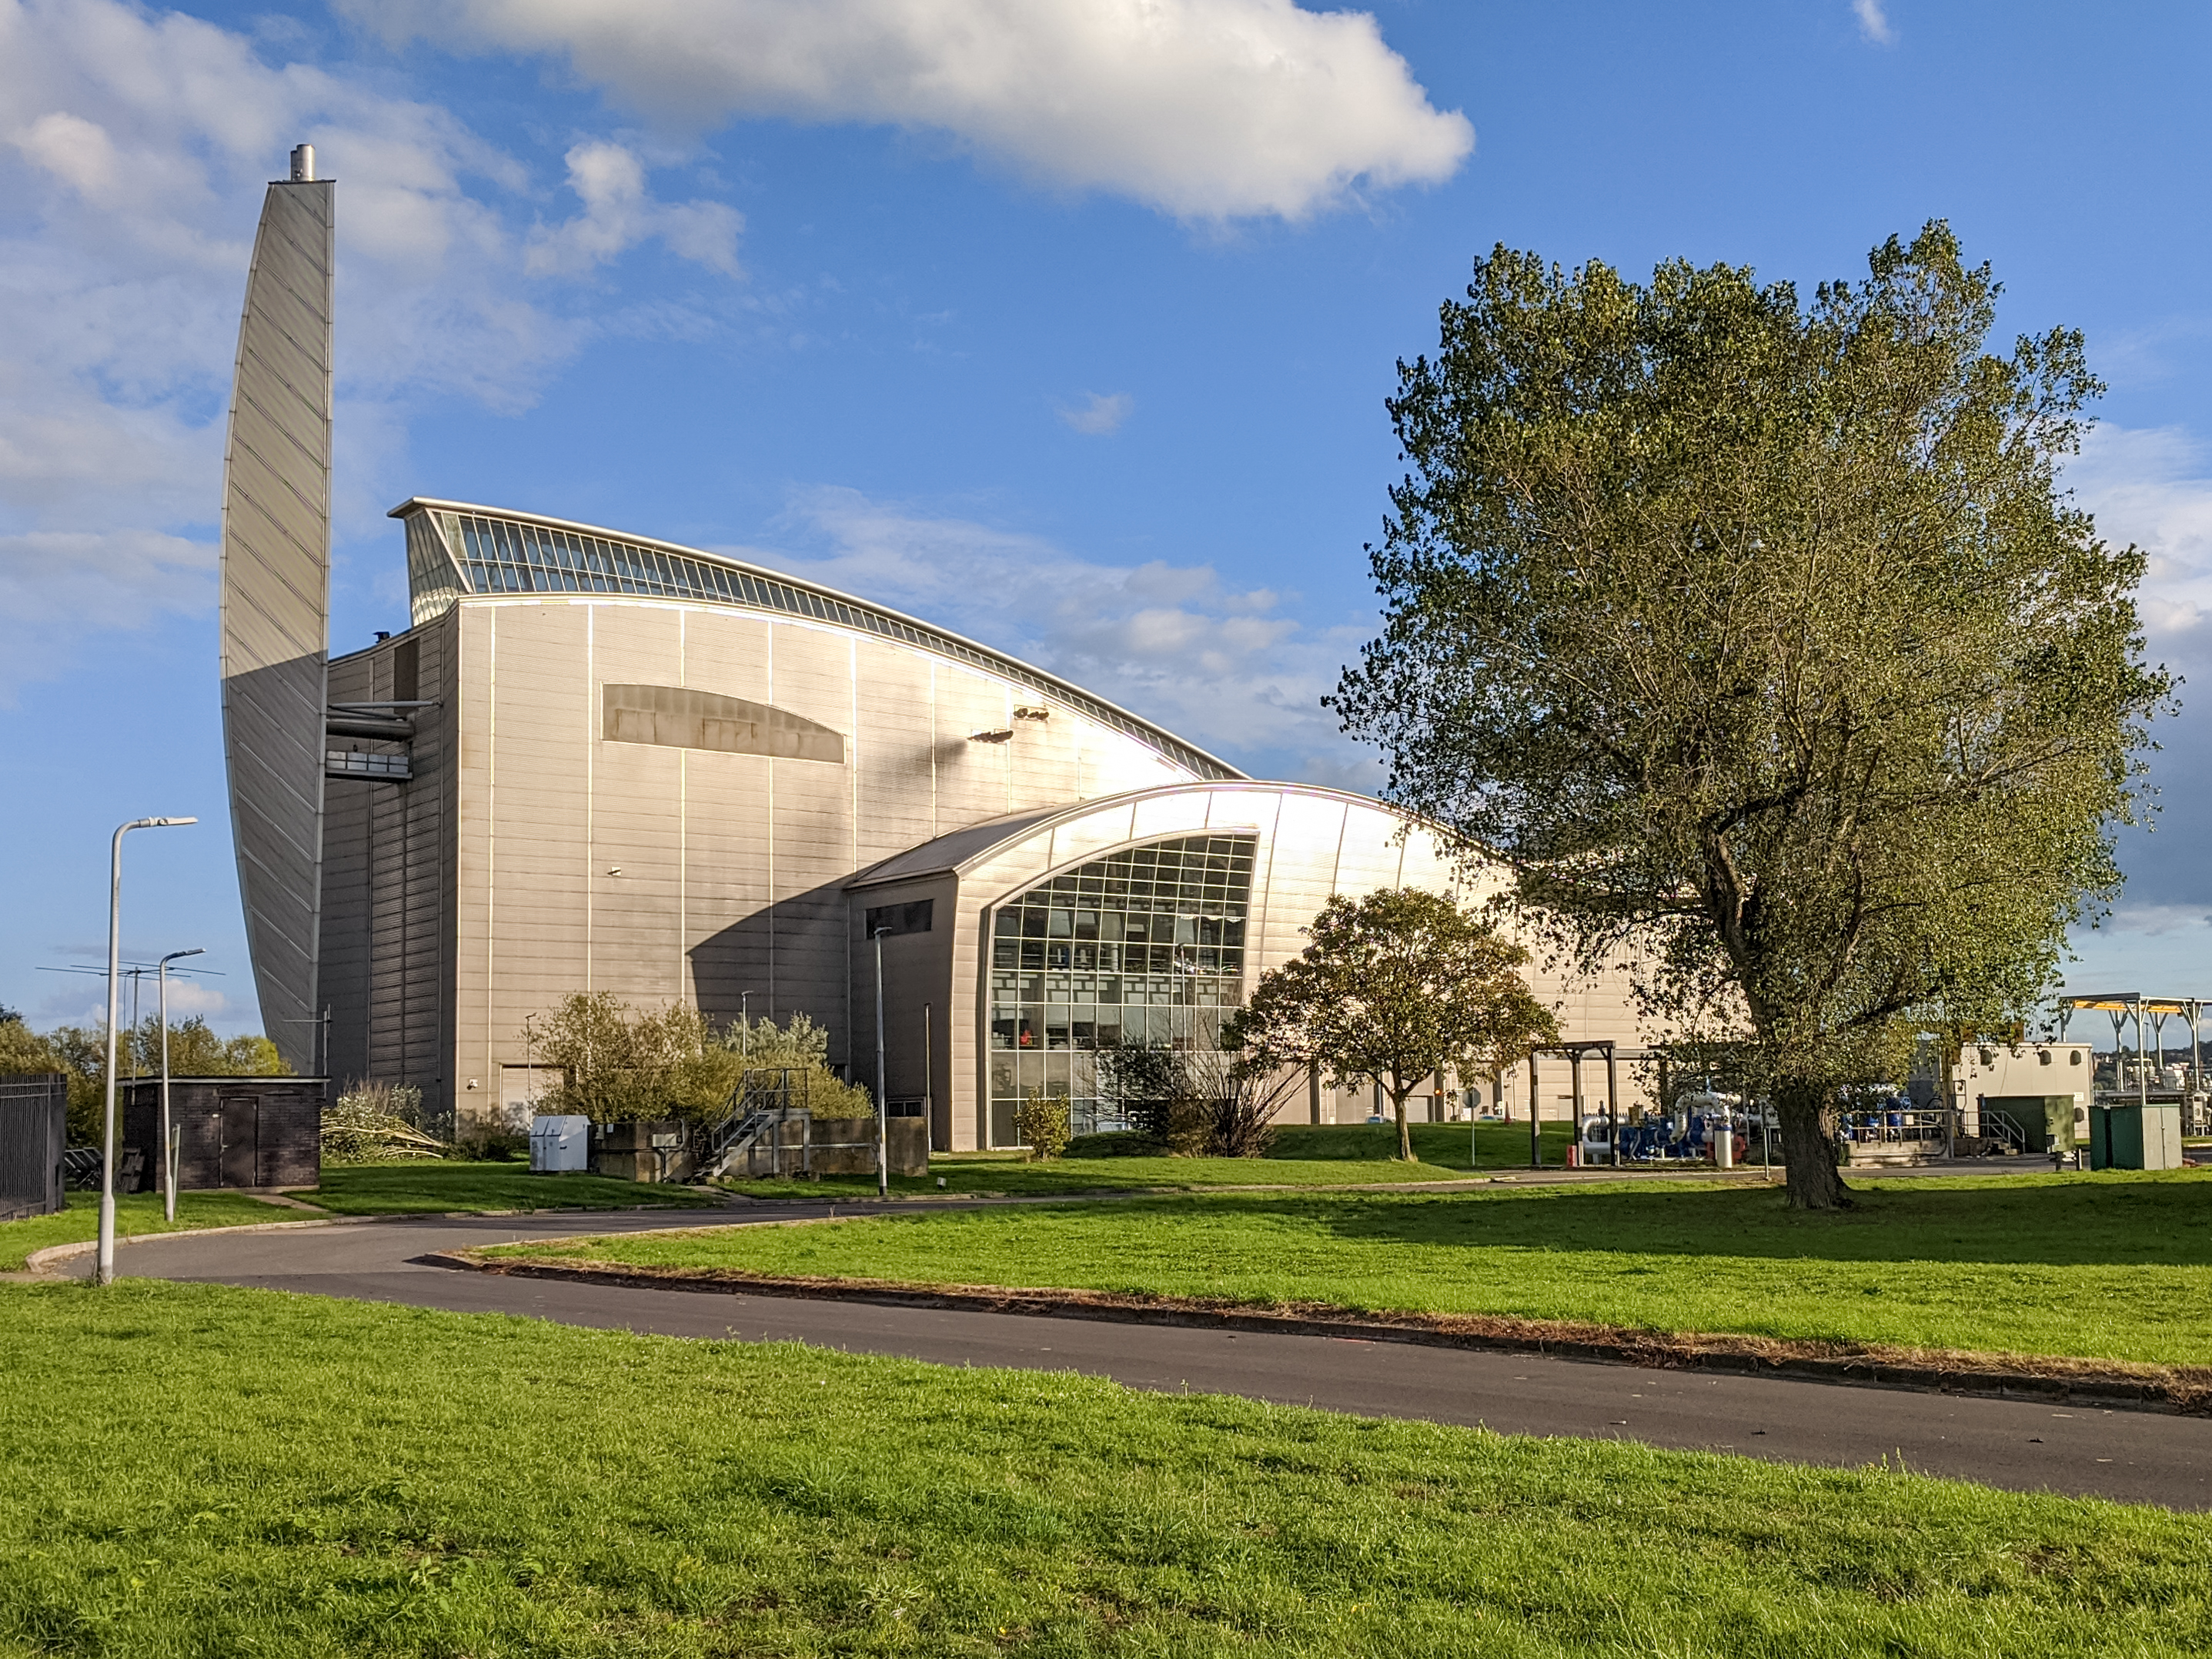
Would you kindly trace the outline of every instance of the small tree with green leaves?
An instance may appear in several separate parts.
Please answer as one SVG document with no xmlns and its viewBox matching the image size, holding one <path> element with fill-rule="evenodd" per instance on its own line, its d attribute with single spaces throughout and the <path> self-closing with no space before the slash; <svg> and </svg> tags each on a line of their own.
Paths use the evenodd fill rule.
<svg viewBox="0 0 2212 1659">
<path fill-rule="evenodd" d="M 741 1065 L 696 1009 L 680 1003 L 656 1011 L 640 1011 L 609 993 L 576 994 L 565 1000 L 534 1031 L 536 1050 L 561 1081 L 543 1097 L 545 1109 L 610 1122 L 676 1118 L 700 1121 L 717 1115 L 735 1088 Z"/>
<path fill-rule="evenodd" d="M 1260 1071 L 1304 1066 L 1318 1069 L 1334 1087 L 1358 1079 L 1376 1079 L 1389 1096 L 1397 1126 L 1400 1158 L 1413 1160 L 1406 1102 L 1422 1079 L 1445 1069 L 1466 1077 L 1491 1071 L 1502 1055 L 1524 1054 L 1534 1044 L 1557 1039 L 1553 1017 L 1534 997 L 1519 972 L 1529 953 L 1449 898 L 1414 888 L 1383 889 L 1358 899 L 1333 896 L 1304 931 L 1312 941 L 1298 957 L 1263 975 L 1249 1002 L 1224 1026 L 1224 1042 L 1246 1052 L 1246 1065 Z"/>
<path fill-rule="evenodd" d="M 830 1032 L 802 1012 L 794 1012 L 781 1026 L 768 1017 L 748 1021 L 742 1016 L 725 1029 L 719 1040 L 725 1049 L 738 1055 L 742 1067 L 751 1072 L 791 1071 L 802 1078 L 806 1107 L 815 1118 L 844 1120 L 873 1118 L 876 1108 L 870 1091 L 837 1078 L 826 1060 Z"/>
<path fill-rule="evenodd" d="M 1016 1108 L 1014 1126 L 1017 1137 L 1039 1161 L 1056 1158 L 1066 1150 L 1072 1137 L 1072 1103 L 1065 1093 L 1047 1093 L 1030 1089 Z"/>
</svg>

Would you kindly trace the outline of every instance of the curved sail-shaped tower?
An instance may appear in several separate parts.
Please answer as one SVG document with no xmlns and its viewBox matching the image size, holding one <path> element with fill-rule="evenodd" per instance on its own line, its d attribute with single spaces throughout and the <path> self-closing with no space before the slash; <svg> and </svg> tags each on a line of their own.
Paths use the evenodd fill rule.
<svg viewBox="0 0 2212 1659">
<path fill-rule="evenodd" d="M 290 178 L 268 185 L 243 308 L 226 447 L 221 559 L 221 665 L 227 770 L 244 914 L 264 1030 L 295 1072 L 319 1071 L 318 991 L 327 657 L 332 386 L 333 182 L 315 179 L 312 146 L 293 151 Z"/>
</svg>

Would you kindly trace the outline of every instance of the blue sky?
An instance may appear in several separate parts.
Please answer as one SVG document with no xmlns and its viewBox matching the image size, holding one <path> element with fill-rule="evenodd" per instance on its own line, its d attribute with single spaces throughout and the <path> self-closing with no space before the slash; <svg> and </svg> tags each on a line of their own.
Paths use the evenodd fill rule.
<svg viewBox="0 0 2212 1659">
<path fill-rule="evenodd" d="M 2212 685 L 2212 301 L 2205 295 L 2208 13 L 2203 7 L 1802 2 L 1506 5 L 1383 0 L 1362 13 L 1299 10 L 1285 0 L 350 0 L 288 10 L 0 2 L 0 653 L 7 771 L 0 999 L 43 1023 L 89 1013 L 98 981 L 40 970 L 100 959 L 108 830 L 139 813 L 198 813 L 201 824 L 131 840 L 125 951 L 207 946 L 213 977 L 184 994 L 225 1030 L 255 1027 L 224 809 L 212 601 L 222 420 L 245 262 L 263 185 L 301 137 L 341 183 L 336 650 L 405 623 L 399 537 L 383 509 L 417 492 L 512 505 L 745 554 L 903 605 L 1054 667 L 1261 773 L 1370 787 L 1377 773 L 1316 705 L 1374 619 L 1364 557 L 1395 467 L 1382 401 L 1478 252 L 1501 240 L 1565 261 L 1731 260 L 1804 283 L 1860 272 L 1870 246 L 1941 215 L 2006 283 L 2005 330 L 2079 325 L 2112 390 L 2074 482 L 2108 534 L 2151 550 L 2152 654 Z M 2212 992 L 2199 715 L 2163 731 L 2160 830 L 2126 841 L 2130 888 L 2113 922 L 2080 939 L 2075 983 Z"/>
</svg>

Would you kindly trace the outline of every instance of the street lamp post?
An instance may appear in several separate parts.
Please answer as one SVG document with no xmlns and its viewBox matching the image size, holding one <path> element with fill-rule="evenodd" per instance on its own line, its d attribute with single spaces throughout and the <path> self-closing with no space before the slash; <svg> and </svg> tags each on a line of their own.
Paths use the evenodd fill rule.
<svg viewBox="0 0 2212 1659">
<path fill-rule="evenodd" d="M 112 1283 L 114 1276 L 115 1215 L 114 1156 L 117 1083 L 119 955 L 119 905 L 122 843 L 125 835 L 135 829 L 196 824 L 197 817 L 146 817 L 118 825 L 112 838 L 109 946 L 107 970 L 106 1079 L 102 1164 L 102 1185 L 97 1236 L 96 1282 L 102 1286 Z"/>
<path fill-rule="evenodd" d="M 161 1031 L 161 1146 L 164 1174 L 164 1220 L 174 1223 L 178 1186 L 177 1158 L 179 1150 L 171 1127 L 170 1066 L 166 1006 L 167 967 L 171 961 L 205 953 L 203 947 L 195 947 L 169 953 L 161 957 L 157 965 L 159 992 L 159 1021 Z"/>
<path fill-rule="evenodd" d="M 885 1052 L 884 994 L 882 939 L 886 930 L 878 929 L 873 933 L 876 977 L 876 1103 L 878 1133 L 878 1152 L 879 1197 L 888 1198 L 887 1130 L 887 1103 L 885 1096 Z"/>
</svg>

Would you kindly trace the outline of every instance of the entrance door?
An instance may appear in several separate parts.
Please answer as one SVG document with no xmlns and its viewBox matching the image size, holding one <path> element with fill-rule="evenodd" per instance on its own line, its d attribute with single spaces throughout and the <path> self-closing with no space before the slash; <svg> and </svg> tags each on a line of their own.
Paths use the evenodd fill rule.
<svg viewBox="0 0 2212 1659">
<path fill-rule="evenodd" d="M 254 1093 L 225 1093 L 219 1097 L 219 1145 L 217 1167 L 219 1185 L 228 1188 L 249 1188 L 258 1184 L 258 1097 Z"/>
</svg>

